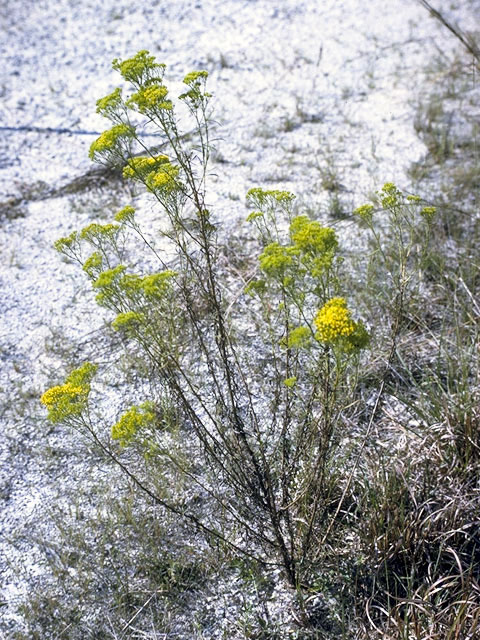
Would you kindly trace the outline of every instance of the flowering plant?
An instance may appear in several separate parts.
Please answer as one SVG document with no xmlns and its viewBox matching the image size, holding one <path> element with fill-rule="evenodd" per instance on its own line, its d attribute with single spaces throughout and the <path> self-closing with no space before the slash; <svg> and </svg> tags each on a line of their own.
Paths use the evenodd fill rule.
<svg viewBox="0 0 480 640">
<path fill-rule="evenodd" d="M 41 397 L 52 421 L 68 423 L 91 437 L 157 504 L 191 521 L 209 537 L 262 564 L 280 565 L 292 586 L 309 582 L 319 558 L 331 503 L 337 499 L 338 487 L 334 455 L 353 392 L 360 355 L 368 343 L 368 332 L 341 296 L 339 242 L 334 230 L 294 211 L 294 195 L 289 192 L 254 188 L 247 193 L 248 204 L 255 209 L 247 218 L 256 230 L 260 246 L 255 276 L 249 278 L 242 294 L 219 259 L 218 223 L 206 205 L 207 166 L 210 153 L 210 95 L 206 90 L 207 71 L 190 72 L 184 79 L 187 90 L 179 96 L 190 130 L 180 130 L 177 107 L 164 82 L 165 67 L 143 50 L 131 59 L 113 63 L 133 91 L 125 98 L 120 87 L 97 102 L 97 110 L 114 125 L 91 144 L 90 157 L 97 162 L 120 165 L 125 178 L 143 184 L 166 217 L 159 236 L 141 225 L 141 214 L 128 204 L 107 224 L 94 223 L 55 242 L 58 251 L 81 264 L 95 291 L 97 302 L 108 311 L 111 324 L 128 349 L 139 353 L 151 382 L 151 394 L 142 402 L 124 410 L 110 429 L 110 439 L 100 434 L 95 402 L 89 400 L 91 380 L 96 370 L 90 363 L 71 373 L 64 385 L 52 388 Z M 180 500 L 170 481 L 180 476 L 197 492 Z M 153 129 L 161 136 L 161 154 L 148 148 L 143 134 Z M 199 495 L 206 504 L 202 511 L 197 508 Z"/>
</svg>

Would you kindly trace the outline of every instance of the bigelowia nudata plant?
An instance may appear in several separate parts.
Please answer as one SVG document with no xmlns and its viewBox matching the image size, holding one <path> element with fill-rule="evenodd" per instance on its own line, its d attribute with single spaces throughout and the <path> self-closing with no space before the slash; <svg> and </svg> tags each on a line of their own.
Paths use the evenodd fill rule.
<svg viewBox="0 0 480 640">
<path fill-rule="evenodd" d="M 370 340 L 366 330 L 349 305 L 341 286 L 339 242 L 334 230 L 295 212 L 294 197 L 290 192 L 252 188 L 246 198 L 252 210 L 247 219 L 257 235 L 259 251 L 255 276 L 236 279 L 219 258 L 218 218 L 208 209 L 206 191 L 210 150 L 210 94 L 206 91 L 207 71 L 194 71 L 184 76 L 185 91 L 174 102 L 165 84 L 165 67 L 143 50 L 130 59 L 112 63 L 130 89 L 126 96 L 120 87 L 97 102 L 97 111 L 113 124 L 91 145 L 90 157 L 98 162 L 121 167 L 125 178 L 141 183 L 154 199 L 164 218 L 160 229 L 143 228 L 141 213 L 128 204 L 107 224 L 94 223 L 55 242 L 56 249 L 82 266 L 95 291 L 97 302 L 108 311 L 111 323 L 129 349 L 141 354 L 142 370 L 149 373 L 151 393 L 125 409 L 107 431 L 102 427 L 101 406 L 95 399 L 96 364 L 84 364 L 70 374 L 64 384 L 51 388 L 41 397 L 52 422 L 69 425 L 91 438 L 155 503 L 189 521 L 207 537 L 261 564 L 281 566 L 291 586 L 311 584 L 332 522 L 346 474 L 335 456 L 354 392 L 360 356 Z M 154 131 L 161 139 L 156 151 L 148 146 L 145 135 Z M 371 224 L 371 204 L 357 210 Z"/>
</svg>

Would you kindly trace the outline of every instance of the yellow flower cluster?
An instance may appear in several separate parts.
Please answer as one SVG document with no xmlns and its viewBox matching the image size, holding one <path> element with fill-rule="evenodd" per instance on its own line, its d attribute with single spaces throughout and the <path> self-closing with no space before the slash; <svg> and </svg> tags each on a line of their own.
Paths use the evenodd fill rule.
<svg viewBox="0 0 480 640">
<path fill-rule="evenodd" d="M 195 71 L 189 72 L 185 77 L 184 76 L 183 83 L 189 85 L 196 83 L 199 79 L 206 79 L 208 76 L 208 72 L 204 70 L 200 70 L 202 71 Z"/>
<path fill-rule="evenodd" d="M 294 245 L 302 255 L 302 261 L 308 268 L 314 277 L 318 277 L 332 265 L 338 245 L 337 237 L 334 230 L 328 227 L 322 227 L 319 222 L 310 220 L 306 215 L 294 217 L 290 226 L 290 234 Z"/>
<path fill-rule="evenodd" d="M 100 289 L 109 287 L 117 283 L 119 277 L 123 274 L 127 267 L 123 265 L 118 265 L 118 266 L 104 271 L 99 274 L 98 278 L 94 281 L 93 286 L 95 288 L 100 288 Z"/>
<path fill-rule="evenodd" d="M 321 277 L 324 272 L 331 268 L 337 250 L 338 242 L 336 235 L 333 229 L 321 226 L 317 221 L 312 221 L 306 216 L 298 216 L 293 219 L 290 226 L 290 236 L 293 244 L 289 246 L 282 246 L 277 242 L 270 243 L 264 249 L 263 253 L 259 257 L 260 267 L 268 276 L 276 278 L 285 277 L 287 269 L 291 268 L 294 276 L 296 271 L 301 274 L 309 273 L 315 278 Z M 261 212 L 253 212 L 254 219 L 261 216 Z M 282 199 L 285 192 L 278 192 Z M 288 283 L 284 279 L 284 285 Z"/>
<path fill-rule="evenodd" d="M 120 73 L 124 79 L 138 85 L 141 84 L 155 75 L 163 75 L 165 68 L 165 64 L 159 64 L 155 62 L 155 57 L 149 54 L 148 50 L 141 50 L 136 55 L 129 59 L 122 61 L 114 59 L 111 66 Z"/>
<path fill-rule="evenodd" d="M 432 206 L 426 206 L 428 207 L 423 207 L 420 212 L 420 215 L 426 219 L 428 223 L 432 220 L 435 215 L 436 211 L 436 207 Z"/>
<path fill-rule="evenodd" d="M 260 267 L 267 275 L 274 276 L 284 275 L 286 269 L 293 264 L 292 252 L 291 248 L 282 246 L 275 242 L 266 246 L 263 252 L 259 257 Z"/>
<path fill-rule="evenodd" d="M 114 150 L 118 142 L 124 139 L 132 138 L 134 134 L 134 128 L 125 124 L 118 124 L 107 130 L 100 135 L 101 136 L 90 145 L 89 156 L 93 160 L 97 154 L 100 154 Z"/>
<path fill-rule="evenodd" d="M 41 398 L 41 403 L 44 404 L 48 411 L 48 419 L 53 423 L 61 422 L 71 417 L 79 416 L 82 412 L 85 409 L 90 391 L 90 383 L 98 367 L 86 362 L 83 366 L 73 371 L 67 378 L 64 384 L 53 387 L 44 392 Z"/>
<path fill-rule="evenodd" d="M 247 222 L 251 222 L 258 218 L 260 218 L 264 216 L 263 212 L 259 211 L 254 211 L 250 213 L 246 219 Z"/>
<path fill-rule="evenodd" d="M 160 166 L 159 170 L 151 172 L 146 179 L 146 185 L 149 190 L 154 191 L 158 190 L 170 193 L 179 187 L 176 179 L 179 173 L 179 168 L 167 162 Z"/>
<path fill-rule="evenodd" d="M 192 71 L 185 76 L 183 82 L 190 87 L 189 91 L 178 96 L 181 100 L 190 101 L 191 105 L 196 108 L 207 99 L 211 97 L 211 94 L 206 92 L 202 92 L 202 83 L 205 83 L 208 76 L 208 72 L 204 70 L 200 71 Z"/>
<path fill-rule="evenodd" d="M 265 190 L 261 188 L 253 187 L 247 193 L 247 201 L 262 210 L 265 206 L 272 207 L 276 204 L 284 205 L 288 205 L 295 199 L 295 195 L 288 191 L 274 190 Z"/>
<path fill-rule="evenodd" d="M 66 383 L 63 385 L 55 386 L 45 391 L 41 398 L 41 402 L 49 409 L 56 405 L 60 402 L 67 398 L 70 400 L 75 399 L 81 394 L 83 393 L 84 389 L 80 386 L 76 386 L 71 383 Z"/>
<path fill-rule="evenodd" d="M 369 203 L 357 207 L 354 211 L 354 214 L 359 216 L 362 220 L 368 224 L 372 224 L 374 206 Z"/>
<path fill-rule="evenodd" d="M 317 329 L 317 338 L 322 342 L 329 343 L 334 342 L 340 338 L 344 338 L 352 335 L 355 330 L 355 323 L 352 319 L 344 298 L 333 298 L 326 303 L 319 311 L 314 321 Z"/>
<path fill-rule="evenodd" d="M 170 280 L 177 274 L 172 270 L 166 270 L 162 272 L 145 276 L 141 280 L 141 287 L 147 296 L 163 295 L 171 285 Z"/>
<path fill-rule="evenodd" d="M 96 239 L 102 236 L 107 237 L 113 237 L 116 235 L 120 228 L 119 226 L 112 223 L 102 224 L 96 223 L 92 223 L 84 227 L 80 232 L 80 238 L 91 242 Z"/>
<path fill-rule="evenodd" d="M 133 178 L 142 179 L 160 166 L 168 162 L 168 156 L 162 154 L 155 156 L 142 156 L 130 158 L 127 165 L 123 168 L 123 178 Z"/>
<path fill-rule="evenodd" d="M 83 265 L 83 269 L 89 277 L 96 279 L 101 271 L 103 263 L 103 259 L 101 254 L 98 251 L 94 252 L 88 257 Z"/>
<path fill-rule="evenodd" d="M 96 112 L 106 117 L 107 117 L 111 114 L 114 114 L 117 108 L 122 102 L 121 93 L 121 88 L 116 88 L 112 93 L 104 97 L 97 100 L 96 105 L 97 105 Z"/>
<path fill-rule="evenodd" d="M 114 217 L 115 221 L 122 224 L 129 223 L 133 223 L 135 212 L 134 207 L 128 205 L 124 207 L 119 211 L 118 211 Z"/>
<path fill-rule="evenodd" d="M 127 103 L 128 106 L 132 106 L 138 109 L 139 112 L 143 114 L 150 109 L 156 109 L 171 110 L 173 107 L 171 100 L 165 100 L 169 90 L 163 85 L 159 84 L 151 84 L 131 96 Z"/>
<path fill-rule="evenodd" d="M 178 273 L 170 269 L 161 272 L 143 276 L 135 274 L 128 274 L 123 277 L 120 284 L 128 295 L 132 295 L 140 293 L 146 297 L 152 299 L 158 299 L 167 294 L 170 290 L 172 285 L 171 281 Z"/>
<path fill-rule="evenodd" d="M 72 233 L 65 237 L 60 238 L 54 242 L 54 247 L 57 251 L 62 252 L 68 252 L 74 249 L 78 242 L 78 235 L 76 231 L 73 231 Z"/>
<path fill-rule="evenodd" d="M 137 325 L 145 320 L 144 314 L 140 312 L 129 311 L 118 314 L 114 321 L 112 323 L 112 327 L 117 331 L 123 329 L 127 331 L 134 329 Z"/>
<path fill-rule="evenodd" d="M 125 413 L 121 417 L 119 421 L 112 426 L 111 433 L 112 439 L 119 441 L 120 445 L 124 447 L 129 444 L 140 429 L 154 422 L 155 418 L 155 413 L 153 403 L 147 402 L 139 406 L 133 406 Z"/>
<path fill-rule="evenodd" d="M 380 193 L 379 194 L 383 209 L 393 209 L 398 206 L 402 204 L 403 200 L 403 194 L 394 184 L 389 182 L 384 184 Z"/>
<path fill-rule="evenodd" d="M 329 300 L 318 312 L 314 320 L 317 331 L 315 337 L 321 342 L 338 346 L 343 352 L 350 353 L 357 351 L 366 347 L 369 341 L 369 336 L 362 322 L 353 320 L 344 298 L 337 297 Z"/>
<path fill-rule="evenodd" d="M 411 211 L 410 206 L 421 205 L 422 199 L 420 196 L 413 194 L 406 195 L 396 187 L 393 183 L 389 182 L 384 184 L 380 192 L 377 192 L 382 206 L 385 210 L 389 210 L 393 214 L 403 206 L 407 214 Z M 374 207 L 372 204 L 365 204 L 354 210 L 354 214 L 369 225 L 367 226 L 372 226 L 372 222 Z M 418 212 L 429 224 L 436 213 L 436 208 L 431 206 L 425 206 Z"/>
<path fill-rule="evenodd" d="M 163 155 L 149 157 L 143 156 L 135 158 L 131 158 L 123 170 L 123 176 L 126 178 L 135 178 L 145 183 L 148 189 L 152 191 L 161 190 L 168 192 L 174 191 L 178 186 L 177 178 L 180 170 L 177 166 L 171 164 L 167 156 Z"/>
</svg>

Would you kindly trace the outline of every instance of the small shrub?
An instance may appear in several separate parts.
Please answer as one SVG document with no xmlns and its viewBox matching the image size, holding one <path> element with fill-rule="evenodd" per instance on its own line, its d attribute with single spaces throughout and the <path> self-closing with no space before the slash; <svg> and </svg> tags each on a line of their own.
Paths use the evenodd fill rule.
<svg viewBox="0 0 480 640">
<path fill-rule="evenodd" d="M 99 432 L 94 403 L 90 401 L 90 375 L 94 369 L 89 363 L 71 373 L 66 382 L 47 391 L 42 398 L 52 420 L 67 423 L 90 437 L 158 503 L 189 520 L 208 535 L 261 563 L 280 563 L 292 587 L 310 582 L 336 478 L 334 455 L 355 384 L 360 355 L 368 342 L 368 333 L 342 296 L 338 240 L 334 231 L 303 215 L 294 215 L 292 193 L 254 188 L 246 196 L 254 211 L 248 218 L 259 238 L 258 274 L 237 301 L 227 292 L 234 287 L 218 263 L 218 224 L 206 205 L 207 163 L 210 155 L 209 102 L 205 70 L 188 73 L 184 80 L 186 89 L 175 106 L 164 83 L 165 67 L 144 51 L 125 61 L 113 64 L 134 91 L 124 98 L 119 88 L 97 102 L 97 110 L 114 124 L 91 145 L 90 156 L 99 162 L 122 166 L 125 178 L 143 183 L 164 213 L 165 223 L 161 228 L 162 248 L 143 229 L 132 206 L 124 207 L 110 224 L 93 223 L 56 243 L 57 250 L 81 264 L 97 295 L 97 302 L 111 313 L 112 325 L 127 343 L 140 348 L 158 390 L 141 405 L 128 408 L 112 427 L 110 440 Z M 181 475 L 214 510 L 206 515 L 188 503 L 180 503 L 168 481 Z M 140 132 L 152 127 L 163 136 L 166 156 L 150 153 Z M 151 253 L 139 269 L 158 263 L 154 270 L 138 271 L 138 251 Z M 188 120 L 189 136 L 180 130 L 177 106 Z"/>
</svg>

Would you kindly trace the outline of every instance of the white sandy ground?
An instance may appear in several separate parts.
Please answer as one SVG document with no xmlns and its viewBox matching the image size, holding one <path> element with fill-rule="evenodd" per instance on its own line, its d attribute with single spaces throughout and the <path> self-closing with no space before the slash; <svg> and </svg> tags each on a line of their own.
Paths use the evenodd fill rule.
<svg viewBox="0 0 480 640">
<path fill-rule="evenodd" d="M 167 76 L 175 95 L 184 72 L 207 68 L 218 123 L 217 162 L 212 165 L 209 200 L 217 215 L 235 232 L 245 215 L 244 194 L 253 185 L 290 189 L 321 218 L 327 219 L 330 195 L 321 187 L 329 170 L 337 174 L 342 186 L 339 196 L 346 214 L 388 179 L 408 189 L 407 168 L 425 152 L 414 131 L 415 100 L 420 98 L 424 71 L 430 60 L 453 47 L 450 36 L 413 0 L 189 0 L 146 0 L 140 3 L 123 0 L 0 0 L 0 126 L 29 126 L 101 131 L 105 124 L 95 113 L 95 100 L 113 90 L 119 79 L 109 64 L 114 57 L 125 58 L 145 47 L 168 65 Z M 51 243 L 60 236 L 98 217 L 105 218 L 129 201 L 126 192 L 30 201 L 31 188 L 60 187 L 92 167 L 86 153 L 94 136 L 0 130 L 0 203 L 23 196 L 22 217 L 12 218 L 6 210 L 0 219 L 0 420 L 0 519 L 0 636 L 21 628 L 22 623 L 14 608 L 43 570 L 35 541 L 37 524 L 44 521 L 51 501 L 60 500 L 64 483 L 81 482 L 82 459 L 45 468 L 45 447 L 58 452 L 71 446 L 66 435 L 47 426 L 37 398 L 45 387 L 61 379 L 69 349 L 102 323 L 82 274 L 56 256 Z M 479 10 L 478 2 L 442 2 L 435 4 L 468 29 Z M 346 243 L 351 242 L 348 222 L 340 225 Z"/>
</svg>

